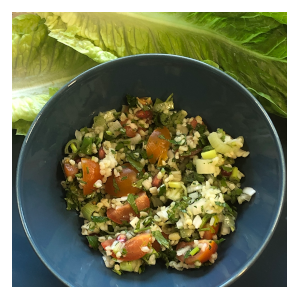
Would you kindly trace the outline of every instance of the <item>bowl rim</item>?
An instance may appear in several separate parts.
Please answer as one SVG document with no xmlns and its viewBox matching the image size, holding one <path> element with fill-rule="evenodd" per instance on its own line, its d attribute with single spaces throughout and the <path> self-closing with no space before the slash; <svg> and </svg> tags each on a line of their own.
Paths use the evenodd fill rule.
<svg viewBox="0 0 300 300">
<path fill-rule="evenodd" d="M 245 92 L 259 108 L 268 123 L 275 138 L 280 159 L 280 165 L 282 169 L 282 187 L 279 206 L 277 213 L 270 230 L 265 240 L 259 248 L 255 255 L 251 257 L 247 263 L 241 267 L 227 280 L 222 283 L 220 287 L 230 286 L 234 282 L 255 263 L 266 247 L 271 239 L 278 224 L 279 219 L 282 212 L 286 187 L 286 165 L 281 142 L 275 127 L 268 114 L 260 103 L 242 84 L 232 77 L 224 72 L 208 64 L 198 60 L 184 56 L 169 54 L 151 53 L 153 54 L 139 54 L 122 57 L 106 62 L 102 63 L 83 72 L 72 79 L 57 91 L 45 104 L 32 123 L 26 135 L 21 148 L 18 161 L 16 175 L 16 192 L 18 208 L 19 213 L 24 230 L 29 241 L 36 254 L 52 274 L 67 286 L 74 287 L 69 281 L 65 279 L 51 267 L 43 257 L 34 241 L 28 228 L 26 222 L 22 207 L 22 202 L 19 182 L 21 181 L 20 174 L 24 157 L 25 148 L 32 132 L 37 122 L 44 112 L 55 100 L 60 94 L 64 93 L 66 89 L 78 80 L 90 73 L 107 66 L 107 64 L 112 65 L 124 60 L 135 60 L 137 59 L 163 57 L 189 61 L 198 64 L 214 73 L 220 74 L 231 81 Z"/>
</svg>

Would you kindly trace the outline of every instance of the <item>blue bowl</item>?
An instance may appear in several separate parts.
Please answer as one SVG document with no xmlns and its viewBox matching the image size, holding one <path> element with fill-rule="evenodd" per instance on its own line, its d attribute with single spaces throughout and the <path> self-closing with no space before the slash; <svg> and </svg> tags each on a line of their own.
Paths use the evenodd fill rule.
<svg viewBox="0 0 300 300">
<path fill-rule="evenodd" d="M 283 151 L 276 131 L 268 115 L 256 99 L 240 84 L 232 78 L 216 68 L 195 60 L 178 56 L 157 54 L 124 57 L 95 67 L 78 76 L 54 95 L 35 119 L 23 143 L 17 168 L 17 197 L 21 219 L 28 238 L 37 254 L 47 267 L 63 282 L 70 286 L 228 286 L 248 269 L 263 251 L 272 236 L 281 211 L 285 186 L 285 171 Z M 179 271 L 165 268 L 163 262 L 148 268 L 141 274 L 125 273 L 121 277 L 105 267 L 100 253 L 89 248 L 85 238 L 81 234 L 82 221 L 74 211 L 67 211 L 64 196 L 60 183 L 63 178 L 60 162 L 64 155 L 63 150 L 66 142 L 73 138 L 76 129 L 92 124 L 93 117 L 101 111 L 120 109 L 126 94 L 165 99 L 173 92 L 176 109 L 185 109 L 191 116 L 200 115 L 211 131 L 222 127 L 232 136 L 245 136 L 245 149 L 250 151 L 249 158 L 239 158 L 237 162 L 240 169 L 246 176 L 242 186 L 252 186 L 257 192 L 252 200 L 239 206 L 236 232 L 226 236 L 226 241 L 219 245 L 217 262 L 209 268 Z"/>
</svg>

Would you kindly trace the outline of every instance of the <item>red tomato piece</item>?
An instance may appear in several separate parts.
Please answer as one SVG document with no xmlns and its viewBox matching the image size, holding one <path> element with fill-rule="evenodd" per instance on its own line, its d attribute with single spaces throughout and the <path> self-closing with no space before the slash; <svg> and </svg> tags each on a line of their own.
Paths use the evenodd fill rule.
<svg viewBox="0 0 300 300">
<path fill-rule="evenodd" d="M 193 119 L 190 124 L 192 124 L 190 125 L 194 128 L 192 129 L 195 129 L 197 125 L 197 120 L 195 119 Z"/>
<path fill-rule="evenodd" d="M 158 160 L 158 166 L 162 166 L 162 160 L 167 160 L 168 157 L 167 154 L 170 144 L 169 139 L 171 138 L 171 134 L 167 127 L 162 127 L 164 128 L 158 128 L 153 131 L 149 138 L 147 143 L 146 150 L 149 162 L 154 165 Z M 165 139 L 160 138 L 161 134 Z"/>
<path fill-rule="evenodd" d="M 97 189 L 93 186 L 96 181 L 101 179 L 102 181 L 103 177 L 100 173 L 100 168 L 99 164 L 87 158 L 82 158 L 81 161 L 82 168 L 83 174 L 83 178 L 82 180 L 87 183 L 83 186 L 83 191 L 84 195 L 86 195 L 90 194 Z"/>
<path fill-rule="evenodd" d="M 119 172 L 121 176 L 115 177 L 113 172 L 113 175 L 107 178 L 107 180 L 105 184 L 105 192 L 110 195 L 117 198 L 121 197 L 126 196 L 129 194 L 136 194 L 138 193 L 142 190 L 140 189 L 132 186 L 133 183 L 137 181 L 137 175 L 138 171 L 129 163 L 126 163 L 122 165 L 123 169 Z M 114 181 L 115 183 L 118 187 L 117 189 L 114 185 Z"/>
<path fill-rule="evenodd" d="M 102 146 L 99 148 L 99 159 L 101 159 L 105 158 L 106 154 Z"/>
<path fill-rule="evenodd" d="M 199 261 L 203 263 L 209 260 L 212 254 L 213 254 L 217 251 L 218 245 L 212 240 L 200 240 L 199 242 L 206 244 L 205 250 L 200 249 L 200 251 L 193 256 L 190 256 L 185 259 L 184 260 L 184 255 L 178 256 L 177 255 L 178 260 L 187 264 L 193 264 L 197 261 Z M 176 248 L 176 251 L 189 245 L 193 247 L 194 243 L 195 242 L 179 242 Z"/>
<path fill-rule="evenodd" d="M 72 176 L 70 177 L 75 178 L 75 174 L 79 173 L 78 172 L 78 168 L 76 166 L 72 165 L 69 163 L 65 163 L 64 166 L 64 172 L 66 177 Z"/>
<path fill-rule="evenodd" d="M 139 118 L 142 119 L 152 119 L 153 115 L 153 113 L 149 110 L 145 111 L 142 110 L 138 111 L 137 111 L 135 115 Z"/>
<path fill-rule="evenodd" d="M 130 220 L 130 214 L 134 215 L 132 216 L 137 216 L 137 215 L 134 211 L 129 203 L 126 203 L 126 204 L 122 206 L 118 206 L 117 208 L 109 208 L 107 211 L 107 217 L 113 221 L 118 224 L 122 224 L 123 221 L 129 222 Z M 143 210 L 150 207 L 150 201 L 146 193 L 141 193 L 137 199 L 136 198 L 135 202 L 139 211 Z"/>
<path fill-rule="evenodd" d="M 141 248 L 147 246 L 151 246 L 152 235 L 149 233 L 142 233 L 125 242 L 125 244 L 124 249 L 127 251 L 126 255 L 119 258 L 117 259 L 124 261 L 131 261 L 136 260 L 142 257 L 146 254 L 145 252 L 141 250 Z M 111 239 L 113 240 L 107 240 L 101 243 L 102 246 L 105 250 L 107 246 L 111 246 L 115 240 L 116 239 Z M 112 252 L 112 256 L 116 258 L 116 256 L 114 252 Z"/>
<path fill-rule="evenodd" d="M 126 126 L 124 127 L 126 130 L 126 135 L 131 138 L 136 136 L 137 132 L 133 130 L 130 126 Z"/>
<path fill-rule="evenodd" d="M 217 225 L 210 226 L 208 222 L 203 228 L 209 228 L 209 230 L 208 231 L 204 231 L 203 239 L 211 240 L 213 236 L 217 234 L 220 226 L 220 223 L 215 224 Z"/>
<path fill-rule="evenodd" d="M 160 187 L 161 183 L 162 183 L 162 179 L 158 179 L 156 174 L 153 178 L 152 182 L 152 186 L 154 187 L 158 187 L 156 188 Z"/>
</svg>

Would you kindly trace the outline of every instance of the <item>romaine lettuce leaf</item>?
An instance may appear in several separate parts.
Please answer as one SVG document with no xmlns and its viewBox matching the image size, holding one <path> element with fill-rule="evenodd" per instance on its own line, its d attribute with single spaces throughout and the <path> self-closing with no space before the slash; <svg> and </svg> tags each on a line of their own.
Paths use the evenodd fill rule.
<svg viewBox="0 0 300 300">
<path fill-rule="evenodd" d="M 144 53 L 167 53 L 185 56 L 200 60 L 217 67 L 236 79 L 254 94 L 268 112 L 286 117 L 287 103 L 287 13 L 249 13 L 232 12 L 228 13 L 97 13 L 82 12 L 78 13 L 52 12 L 54 13 L 38 13 L 41 17 L 46 19 L 45 23 L 50 31 L 49 35 L 58 41 L 69 46 L 99 63 L 119 57 Z"/>
<path fill-rule="evenodd" d="M 32 14 L 26 14 L 15 17 L 12 21 L 12 116 L 13 128 L 17 130 L 17 134 L 26 134 L 31 123 L 44 105 L 58 89 L 63 86 L 73 78 L 90 68 L 98 64 L 86 56 L 79 53 L 71 48 L 60 43 L 48 36 L 48 31 L 47 27 L 39 16 Z"/>
</svg>

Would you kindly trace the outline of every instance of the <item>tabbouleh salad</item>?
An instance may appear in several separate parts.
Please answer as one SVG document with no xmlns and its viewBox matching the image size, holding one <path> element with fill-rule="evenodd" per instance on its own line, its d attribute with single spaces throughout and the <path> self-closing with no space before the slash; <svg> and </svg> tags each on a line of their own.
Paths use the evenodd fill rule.
<svg viewBox="0 0 300 300">
<path fill-rule="evenodd" d="M 244 140 L 242 136 L 233 138 L 222 129 L 210 132 L 200 116 L 188 117 L 185 110 L 174 111 L 173 93 L 165 102 L 157 98 L 153 104 L 151 97 L 126 96 L 128 105 L 124 105 L 119 113 L 115 109 L 105 112 L 101 112 L 95 117 L 91 128 L 85 127 L 75 131 L 75 138 L 69 141 L 65 148 L 66 157 L 61 161 L 66 180 L 61 183 L 66 192 L 67 209 L 79 211 L 79 217 L 83 218 L 82 235 L 86 236 L 89 246 L 102 253 L 105 265 L 120 275 L 124 272 L 143 272 L 148 265 L 155 265 L 158 259 L 164 260 L 167 267 L 171 267 L 179 270 L 197 268 L 213 264 L 216 260 L 218 245 L 225 240 L 223 236 L 235 231 L 235 223 L 237 216 L 237 204 L 250 200 L 255 190 L 249 187 L 242 188 L 240 182 L 244 175 L 234 164 L 237 157 L 247 157 L 250 152 L 242 150 Z"/>
</svg>

